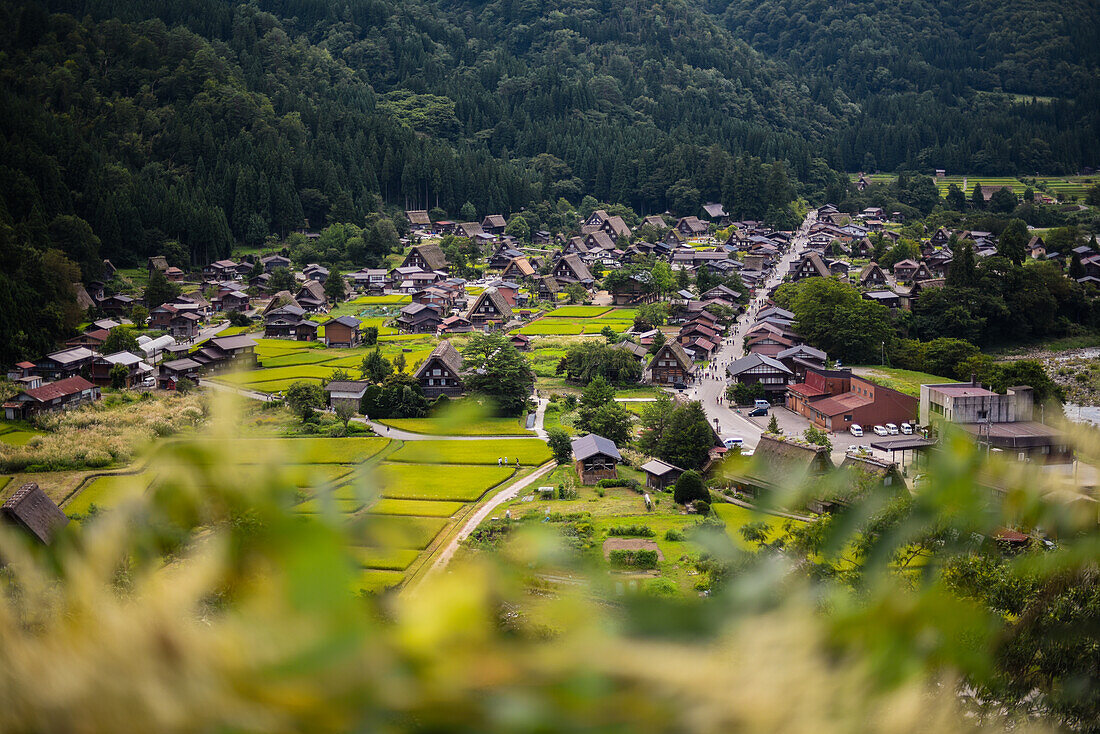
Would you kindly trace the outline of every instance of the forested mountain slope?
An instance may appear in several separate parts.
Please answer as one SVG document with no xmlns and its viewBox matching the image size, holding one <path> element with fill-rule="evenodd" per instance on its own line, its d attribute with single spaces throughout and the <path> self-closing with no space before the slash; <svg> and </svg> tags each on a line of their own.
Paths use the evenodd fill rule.
<svg viewBox="0 0 1100 734">
<path fill-rule="evenodd" d="M 707 0 L 708 10 L 722 16 L 726 29 L 758 51 L 803 73 L 811 87 L 832 97 L 838 90 L 860 105 L 861 113 L 840 129 L 830 163 L 845 170 L 880 168 L 891 170 L 902 164 L 990 174 L 1073 171 L 1100 158 L 1100 5 L 1089 0 L 901 0 Z"/>
</svg>

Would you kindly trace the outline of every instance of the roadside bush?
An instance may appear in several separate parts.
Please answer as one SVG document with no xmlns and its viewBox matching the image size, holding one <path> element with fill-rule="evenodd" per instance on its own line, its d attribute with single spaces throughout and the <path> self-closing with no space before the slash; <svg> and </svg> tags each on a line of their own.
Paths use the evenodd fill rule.
<svg viewBox="0 0 1100 734">
<path fill-rule="evenodd" d="M 654 537 L 655 533 L 651 528 L 645 525 L 631 524 L 633 525 L 615 526 L 609 527 L 607 531 L 609 536 L 624 537 Z"/>
<path fill-rule="evenodd" d="M 675 542 L 680 542 L 685 540 L 685 536 L 680 530 L 674 529 L 670 529 L 665 532 L 664 538 L 666 541 Z"/>
<path fill-rule="evenodd" d="M 612 479 L 602 479 L 597 482 L 597 486 L 605 488 L 622 487 L 627 487 L 637 491 L 639 490 L 640 484 L 637 479 L 629 478 L 616 478 Z"/>
<path fill-rule="evenodd" d="M 653 550 L 614 550 L 609 553 L 609 561 L 612 566 L 616 568 L 626 568 L 651 569 L 656 568 L 658 560 L 657 552 Z"/>
<path fill-rule="evenodd" d="M 677 504 L 685 505 L 690 502 L 697 500 L 709 502 L 710 498 L 709 492 L 704 485 L 702 478 L 698 472 L 692 470 L 683 473 L 677 480 L 674 487 L 674 499 Z"/>
</svg>

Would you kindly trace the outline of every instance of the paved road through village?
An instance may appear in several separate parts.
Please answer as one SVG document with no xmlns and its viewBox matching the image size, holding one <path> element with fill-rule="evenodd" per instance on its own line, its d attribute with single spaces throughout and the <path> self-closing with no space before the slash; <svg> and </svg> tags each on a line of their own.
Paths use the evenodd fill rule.
<svg viewBox="0 0 1100 734">
<path fill-rule="evenodd" d="M 811 211 L 793 238 L 790 247 L 779 262 L 763 286 L 757 289 L 757 294 L 716 353 L 712 363 L 714 370 L 705 372 L 701 380 L 686 392 L 688 398 L 700 400 L 711 422 L 717 419 L 719 432 L 722 436 L 738 436 L 744 439 L 744 447 L 754 449 L 764 428 L 728 406 L 723 398 L 727 383 L 725 368 L 727 364 L 745 355 L 743 343 L 745 333 L 752 325 L 767 298 L 767 291 L 782 281 L 792 262 L 796 261 L 808 248 L 808 230 L 816 218 L 816 211 Z M 722 395 L 723 401 L 720 406 L 716 400 Z"/>
</svg>

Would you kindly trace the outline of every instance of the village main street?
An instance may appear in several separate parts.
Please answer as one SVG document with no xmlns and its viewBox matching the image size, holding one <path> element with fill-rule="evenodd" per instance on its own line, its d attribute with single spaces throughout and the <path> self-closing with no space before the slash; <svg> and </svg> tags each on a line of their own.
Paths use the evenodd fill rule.
<svg viewBox="0 0 1100 734">
<path fill-rule="evenodd" d="M 745 449 L 755 449 L 768 419 L 756 419 L 759 423 L 732 408 L 725 399 L 725 391 L 728 384 L 725 367 L 731 362 L 744 356 L 744 337 L 755 321 L 758 312 L 764 308 L 769 290 L 780 283 L 793 262 L 797 261 L 808 247 L 808 229 L 816 219 L 816 211 L 811 211 L 791 241 L 791 245 L 764 284 L 757 292 L 746 311 L 738 320 L 710 363 L 714 368 L 713 372 L 705 371 L 699 381 L 685 392 L 689 399 L 699 400 L 712 424 L 716 421 L 719 434 L 724 437 L 735 436 L 743 439 Z"/>
</svg>

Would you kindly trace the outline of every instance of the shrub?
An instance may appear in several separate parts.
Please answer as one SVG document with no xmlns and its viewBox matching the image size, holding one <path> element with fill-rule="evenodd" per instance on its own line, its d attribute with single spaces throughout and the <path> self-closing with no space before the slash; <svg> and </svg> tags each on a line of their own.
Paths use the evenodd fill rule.
<svg viewBox="0 0 1100 734">
<path fill-rule="evenodd" d="M 710 498 L 709 492 L 704 485 L 702 478 L 698 472 L 692 470 L 683 473 L 677 480 L 674 487 L 674 499 L 676 503 L 685 505 L 690 502 L 697 500 L 709 502 Z"/>
<path fill-rule="evenodd" d="M 674 529 L 670 529 L 665 532 L 664 539 L 667 541 L 675 542 L 679 542 L 685 540 L 685 536 L 680 530 Z"/>
<path fill-rule="evenodd" d="M 607 531 L 609 536 L 613 536 L 624 537 L 628 536 L 641 537 L 654 537 L 655 533 L 651 528 L 645 525 L 631 524 L 633 525 L 615 526 L 609 527 Z"/>
<path fill-rule="evenodd" d="M 554 457 L 558 464 L 563 465 L 570 463 L 572 456 L 571 440 L 566 432 L 558 426 L 547 430 L 547 443 Z"/>
<path fill-rule="evenodd" d="M 630 567 L 642 569 L 651 569 L 656 568 L 658 560 L 657 552 L 653 550 L 621 550 L 614 550 L 609 553 L 609 561 L 613 567 L 620 568 L 625 568 Z"/>
<path fill-rule="evenodd" d="M 613 479 L 602 479 L 597 482 L 597 486 L 605 488 L 622 487 L 627 487 L 637 491 L 641 484 L 636 479 L 630 478 L 627 479 L 619 478 Z"/>
<path fill-rule="evenodd" d="M 696 500 L 693 505 L 696 512 L 704 517 L 709 516 L 711 508 L 709 502 L 704 501 L 700 500 Z"/>
</svg>

